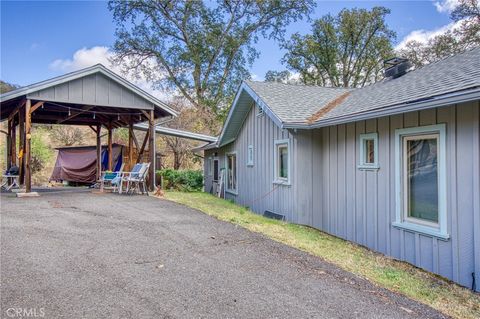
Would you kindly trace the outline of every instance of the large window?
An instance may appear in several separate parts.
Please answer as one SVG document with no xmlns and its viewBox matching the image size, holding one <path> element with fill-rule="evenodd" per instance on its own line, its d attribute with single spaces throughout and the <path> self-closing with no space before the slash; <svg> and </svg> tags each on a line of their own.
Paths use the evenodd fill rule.
<svg viewBox="0 0 480 319">
<path fill-rule="evenodd" d="M 226 186 L 227 184 L 226 190 L 235 193 L 237 192 L 237 158 L 236 153 L 228 153 L 226 157 L 226 169 Z"/>
<path fill-rule="evenodd" d="M 275 169 L 275 182 L 277 183 L 288 184 L 290 180 L 290 169 L 289 146 L 289 140 L 281 140 L 275 142 L 275 161 L 274 165 Z"/>
<path fill-rule="evenodd" d="M 445 145 L 445 124 L 396 130 L 397 164 L 397 221 L 394 225 L 441 237 L 448 238 L 446 227 L 446 190 Z"/>
<path fill-rule="evenodd" d="M 359 138 L 360 150 L 360 159 L 358 168 L 363 169 L 378 169 L 378 133 L 370 133 L 368 134 L 361 134 Z"/>
</svg>

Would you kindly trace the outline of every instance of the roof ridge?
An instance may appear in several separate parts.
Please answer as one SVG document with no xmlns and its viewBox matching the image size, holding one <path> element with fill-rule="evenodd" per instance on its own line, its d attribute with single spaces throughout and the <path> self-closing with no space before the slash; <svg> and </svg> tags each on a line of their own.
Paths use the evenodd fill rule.
<svg viewBox="0 0 480 319">
<path fill-rule="evenodd" d="M 441 58 L 437 60 L 423 65 L 410 71 L 405 74 L 406 75 L 413 72 L 419 71 L 423 69 L 428 68 L 431 66 L 435 66 L 436 65 L 452 58 L 457 58 L 471 52 L 472 51 L 478 49 L 480 49 L 480 44 L 479 46 L 475 46 L 473 47 L 460 52 L 454 53 L 450 55 Z"/>
<path fill-rule="evenodd" d="M 256 83 L 265 84 L 284 85 L 285 86 L 304 87 L 315 88 L 329 89 L 342 90 L 351 90 L 355 88 L 338 87 L 328 86 L 315 85 L 313 84 L 295 83 L 286 83 L 282 82 L 266 81 L 245 80 L 244 80 L 246 82 Z"/>
</svg>

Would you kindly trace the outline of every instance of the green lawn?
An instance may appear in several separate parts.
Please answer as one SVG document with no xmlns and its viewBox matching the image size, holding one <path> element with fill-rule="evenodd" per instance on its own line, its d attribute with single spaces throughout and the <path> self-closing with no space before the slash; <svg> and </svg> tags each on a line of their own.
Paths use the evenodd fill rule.
<svg viewBox="0 0 480 319">
<path fill-rule="evenodd" d="M 196 193 L 166 192 L 165 197 L 167 199 L 199 210 L 218 219 L 239 225 L 249 230 L 263 234 L 272 239 L 322 258 L 348 271 L 367 279 L 380 286 L 402 294 L 432 307 L 455 318 L 480 318 L 480 295 L 472 292 L 455 284 L 442 279 L 435 275 L 419 269 L 407 263 L 396 261 L 381 254 L 373 252 L 363 247 L 327 234 L 312 228 L 269 219 L 253 213 L 245 208 L 206 193 Z"/>
</svg>

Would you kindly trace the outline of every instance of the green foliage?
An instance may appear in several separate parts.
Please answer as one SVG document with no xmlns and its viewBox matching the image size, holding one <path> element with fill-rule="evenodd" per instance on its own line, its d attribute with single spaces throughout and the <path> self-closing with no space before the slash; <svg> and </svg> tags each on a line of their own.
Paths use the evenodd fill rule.
<svg viewBox="0 0 480 319">
<path fill-rule="evenodd" d="M 20 87 L 17 85 L 2 81 L 1 79 L 0 82 L 0 93 L 2 94 L 16 89 Z"/>
<path fill-rule="evenodd" d="M 51 148 L 46 144 L 42 138 L 42 134 L 32 134 L 31 141 L 31 151 L 32 149 L 31 158 L 31 168 L 32 174 L 41 171 L 50 160 L 53 156 L 53 152 Z"/>
<path fill-rule="evenodd" d="M 287 71 L 289 70 L 278 71 L 272 70 L 270 70 L 266 72 L 265 77 L 265 81 L 268 82 L 273 82 L 288 83 L 295 84 L 300 81 L 296 80 L 298 79 L 293 78 L 291 72 Z"/>
<path fill-rule="evenodd" d="M 172 189 L 190 192 L 197 191 L 201 191 L 203 187 L 203 176 L 202 171 L 192 170 L 181 170 L 166 169 L 155 172 L 160 176 L 163 177 L 164 188 L 168 189 Z"/>
<path fill-rule="evenodd" d="M 249 76 L 248 68 L 259 55 L 253 46 L 260 36 L 277 39 L 281 39 L 289 22 L 302 18 L 312 10 L 315 1 L 308 0 L 219 1 L 215 2 L 197 1 L 139 0 L 135 1 L 111 0 L 108 5 L 117 24 L 115 48 L 116 62 L 123 65 L 124 69 L 138 75 L 143 74 L 156 87 L 177 89 L 196 108 L 210 111 L 217 115 L 225 114 L 224 110 L 231 100 L 241 80 Z"/>
<path fill-rule="evenodd" d="M 116 143 L 124 145 L 127 145 L 128 143 L 129 133 L 128 128 L 118 128 L 113 131 L 113 142 Z"/>
<path fill-rule="evenodd" d="M 289 69 L 299 73 L 302 83 L 324 86 L 343 87 L 360 87 L 379 80 L 383 77 L 383 60 L 391 57 L 393 50 L 391 43 L 396 34 L 385 24 L 385 16 L 391 12 L 383 7 L 375 7 L 371 10 L 361 9 L 344 9 L 335 17 L 329 14 L 313 22 L 311 34 L 303 35 L 297 33 L 293 34 L 290 40 L 283 43 L 282 48 L 288 50 L 283 60 Z"/>
</svg>

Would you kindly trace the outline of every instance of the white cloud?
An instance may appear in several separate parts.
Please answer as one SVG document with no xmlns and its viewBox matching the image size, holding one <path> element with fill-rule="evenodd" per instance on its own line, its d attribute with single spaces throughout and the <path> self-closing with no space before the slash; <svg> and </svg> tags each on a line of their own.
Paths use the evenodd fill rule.
<svg viewBox="0 0 480 319">
<path fill-rule="evenodd" d="M 76 51 L 71 59 L 58 59 L 54 61 L 50 64 L 50 68 L 54 70 L 67 71 L 65 72 L 73 71 L 91 66 L 100 63 L 112 70 L 117 72 L 120 70 L 113 70 L 116 68 L 110 63 L 109 59 L 113 57 L 113 53 L 109 49 L 108 47 L 102 46 L 97 46 L 90 48 L 83 48 Z"/>
<path fill-rule="evenodd" d="M 442 0 L 440 1 L 435 1 L 434 4 L 438 12 L 443 13 L 449 13 L 453 11 L 459 3 L 459 0 Z"/>
<path fill-rule="evenodd" d="M 111 60 L 114 56 L 114 54 L 107 46 L 95 46 L 90 48 L 85 47 L 78 50 L 73 54 L 72 58 L 54 60 L 49 66 L 52 70 L 65 72 L 69 72 L 89 67 L 100 63 L 112 71 L 125 78 L 147 92 L 160 99 L 164 100 L 171 100 L 172 95 L 171 92 L 162 91 L 153 89 L 151 84 L 145 77 L 141 76 L 126 75 L 121 72 L 121 67 L 112 63 Z"/>
<path fill-rule="evenodd" d="M 459 27 L 463 21 L 459 21 L 457 22 L 453 22 L 433 30 L 426 30 L 422 29 L 413 31 L 403 38 L 402 41 L 394 48 L 397 50 L 404 48 L 407 42 L 416 41 L 422 43 L 427 43 L 431 39 L 448 31 L 453 30 Z"/>
</svg>

